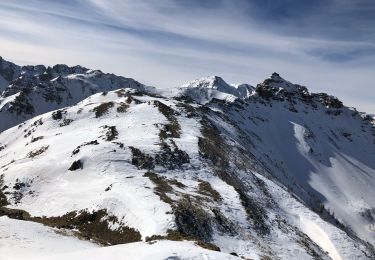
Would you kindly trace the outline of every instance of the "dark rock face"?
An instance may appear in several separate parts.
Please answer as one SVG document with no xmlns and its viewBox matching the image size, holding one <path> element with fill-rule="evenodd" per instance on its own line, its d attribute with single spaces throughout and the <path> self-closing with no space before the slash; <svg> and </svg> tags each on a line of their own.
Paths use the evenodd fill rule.
<svg viewBox="0 0 375 260">
<path fill-rule="evenodd" d="M 245 185 L 238 175 L 230 168 L 229 163 L 231 160 L 229 156 L 231 154 L 236 154 L 237 161 L 234 161 L 239 169 L 243 168 L 252 169 L 256 169 L 255 160 L 246 154 L 227 145 L 225 141 L 220 135 L 220 131 L 207 117 L 202 120 L 203 129 L 202 127 L 202 137 L 200 138 L 198 143 L 201 156 L 212 164 L 216 174 L 225 182 L 234 188 L 239 195 L 242 204 L 246 211 L 248 218 L 252 223 L 253 227 L 259 235 L 267 235 L 270 231 L 267 213 L 263 205 L 257 202 L 257 199 L 248 195 L 249 188 Z M 260 190 L 266 198 L 269 196 L 266 191 Z M 252 176 L 254 182 L 259 181 L 256 177 Z"/>
<path fill-rule="evenodd" d="M 4 186 L 3 179 L 3 175 L 0 175 L 0 207 L 6 206 L 8 203 L 7 198 L 3 191 L 3 190 L 7 188 L 7 186 Z"/>
<path fill-rule="evenodd" d="M 20 67 L 10 62 L 5 61 L 1 56 L 0 59 L 0 74 L 4 79 L 8 81 L 12 81 L 17 75 L 20 69 Z"/>
<path fill-rule="evenodd" d="M 105 138 L 103 138 L 107 141 L 112 141 L 116 139 L 117 139 L 118 135 L 118 130 L 117 132 L 116 126 L 108 126 L 107 125 L 103 126 L 103 127 L 105 131 Z"/>
<path fill-rule="evenodd" d="M 273 97 L 276 93 L 278 89 L 276 88 L 271 87 L 262 85 L 258 85 L 256 88 L 256 93 L 261 97 L 268 100 Z"/>
<path fill-rule="evenodd" d="M 65 115 L 66 111 L 58 110 L 52 113 L 52 117 L 54 120 L 58 120 L 62 119 L 63 115 L 63 112 Z"/>
<path fill-rule="evenodd" d="M 155 158 L 155 163 L 162 166 L 166 167 L 168 169 L 172 169 L 181 168 L 183 164 L 191 162 L 189 156 L 186 152 L 181 150 L 173 143 L 173 150 L 168 144 L 164 143 L 162 143 L 162 149 L 161 147 L 162 152 L 156 155 Z"/>
<path fill-rule="evenodd" d="M 74 161 L 68 170 L 70 171 L 74 171 L 80 169 L 84 168 L 83 167 L 83 165 L 81 161 L 79 160 L 75 161 Z"/>
<path fill-rule="evenodd" d="M 140 150 L 134 147 L 129 147 L 132 153 L 132 164 L 134 165 L 139 169 L 145 169 L 149 170 L 154 169 L 155 165 L 154 164 L 154 158 L 144 153 Z"/>
<path fill-rule="evenodd" d="M 194 207 L 189 203 L 182 202 L 176 207 L 175 214 L 176 224 L 179 232 L 188 236 L 193 237 L 205 242 L 208 242 L 212 240 L 212 235 L 213 233 L 211 219 L 209 215 L 204 211 L 198 207 Z"/>
<path fill-rule="evenodd" d="M 343 103 L 335 97 L 327 95 L 328 94 L 322 93 L 318 93 L 320 94 L 315 94 L 323 105 L 324 105 L 328 108 L 334 108 L 338 109 L 343 108 Z"/>
<path fill-rule="evenodd" d="M 21 114 L 29 115 L 33 114 L 35 112 L 35 108 L 30 103 L 27 97 L 24 93 L 21 92 L 15 99 L 12 103 L 12 105 L 9 109 L 9 110 L 11 113 L 15 113 L 18 115 L 23 115 Z"/>
</svg>

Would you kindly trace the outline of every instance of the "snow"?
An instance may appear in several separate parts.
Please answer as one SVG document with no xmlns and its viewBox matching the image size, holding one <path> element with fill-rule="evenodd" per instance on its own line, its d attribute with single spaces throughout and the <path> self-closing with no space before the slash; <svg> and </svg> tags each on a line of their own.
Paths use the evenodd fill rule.
<svg viewBox="0 0 375 260">
<path fill-rule="evenodd" d="M 306 129 L 302 126 L 295 123 L 291 122 L 293 124 L 294 128 L 295 135 L 294 135 L 297 140 L 297 144 L 299 151 L 303 154 L 308 154 L 311 148 L 307 142 L 306 141 L 304 136 L 306 135 Z"/>
<path fill-rule="evenodd" d="M 251 85 L 245 84 L 230 85 L 221 78 L 217 76 L 210 76 L 194 80 L 185 84 L 175 91 L 174 96 L 183 96 L 188 97 L 192 99 L 196 102 L 200 104 L 207 104 L 213 99 L 225 100 L 229 102 L 233 101 L 237 98 L 245 98 L 251 95 L 254 89 Z"/>
<path fill-rule="evenodd" d="M 270 106 L 251 104 L 246 105 L 244 110 L 238 112 L 233 109 L 229 114 L 230 118 L 246 133 L 253 134 L 247 138 L 252 139 L 254 147 L 248 145 L 248 149 L 272 169 L 273 176 L 286 186 L 292 189 L 295 195 L 307 203 L 315 207 L 318 200 L 324 205 L 327 210 L 334 213 L 335 217 L 353 230 L 363 239 L 373 244 L 375 240 L 375 234 L 372 229 L 372 224 L 362 217 L 361 213 L 365 210 L 375 208 L 375 192 L 373 188 L 375 184 L 375 155 L 373 131 L 370 125 L 364 125 L 362 118 L 358 115 L 353 115 L 352 111 L 343 109 L 342 114 L 335 116 L 328 115 L 321 104 L 315 109 L 308 108 L 303 102 L 298 102 L 294 105 L 298 112 L 290 112 L 286 104 L 282 102 L 275 102 Z M 343 133 L 350 133 L 350 139 L 345 137 Z"/>
<path fill-rule="evenodd" d="M 0 98 L 0 112 L 3 108 L 3 107 L 7 105 L 8 103 L 13 102 L 20 93 L 15 93 L 17 94 L 14 94 L 4 98 Z"/>
<path fill-rule="evenodd" d="M 106 209 L 108 213 L 117 217 L 119 222 L 110 225 L 114 230 L 120 226 L 127 226 L 140 231 L 143 240 L 151 235 L 165 235 L 168 229 L 176 228 L 171 206 L 161 200 L 154 192 L 155 184 L 142 175 L 147 171 L 138 169 L 131 163 L 132 156 L 128 146 L 133 146 L 150 155 L 160 153 L 160 141 L 159 132 L 163 125 L 168 124 L 168 120 L 154 104 L 155 99 L 178 111 L 176 118 L 181 128 L 180 138 L 173 138 L 176 145 L 191 156 L 191 162 L 179 170 L 167 170 L 160 167 L 153 169 L 159 174 L 167 178 L 176 179 L 188 187 L 184 189 L 175 188 L 171 198 L 178 199 L 179 193 L 197 196 L 196 188 L 201 180 L 209 182 L 221 195 L 222 201 L 217 204 L 206 204 L 207 209 L 213 206 L 221 211 L 239 232 L 235 237 L 215 231 L 213 237 L 215 244 L 225 252 L 235 252 L 245 257 L 257 259 L 266 252 L 276 257 L 293 259 L 291 251 L 296 259 L 309 257 L 304 248 L 295 241 L 299 239 L 295 233 L 285 233 L 275 227 L 268 238 L 261 238 L 250 228 L 247 215 L 236 190 L 213 174 L 211 169 L 200 160 L 198 139 L 201 135 L 201 125 L 198 118 L 192 117 L 188 118 L 176 101 L 146 96 L 132 96 L 139 101 L 132 101 L 125 113 L 118 113 L 116 109 L 120 104 L 130 101 L 127 97 L 119 97 L 116 92 L 111 91 L 104 95 L 99 93 L 93 95 L 74 106 L 67 108 L 63 117 L 74 120 L 68 126 L 59 127 L 61 121 L 52 120 L 52 112 L 34 118 L 23 125 L 9 129 L 0 135 L 0 143 L 7 144 L 7 148 L 0 154 L 1 165 L 15 161 L 2 170 L 4 181 L 11 188 L 17 180 L 32 182 L 30 187 L 31 195 L 26 190 L 23 199 L 17 204 L 12 200 L 11 207 L 25 210 L 34 216 L 60 216 L 71 211 L 86 209 L 90 211 Z M 313 138 L 312 132 L 316 134 L 319 127 L 310 125 L 318 118 L 323 122 L 320 115 L 313 116 L 308 123 L 300 118 L 293 117 L 283 109 L 275 105 L 274 110 L 259 109 L 257 116 L 263 118 L 264 122 L 255 128 L 251 120 L 242 121 L 242 114 L 237 112 L 233 120 L 239 122 L 238 126 L 262 139 L 263 148 L 257 147 L 257 151 L 270 154 L 278 161 L 283 161 L 299 181 L 303 181 L 303 185 L 314 185 L 321 181 L 315 188 L 328 198 L 328 203 L 333 203 L 337 197 L 346 194 L 345 189 L 353 189 L 353 199 L 357 196 L 354 189 L 357 181 L 353 179 L 346 180 L 354 186 L 347 188 L 345 177 L 340 184 L 339 178 L 332 174 L 311 173 L 311 178 L 299 173 L 310 169 L 303 159 L 322 168 L 311 155 L 311 149 L 317 151 L 318 147 Z M 270 222 L 277 220 L 282 213 L 283 218 L 304 232 L 318 245 L 334 257 L 340 256 L 344 259 L 354 256 L 358 258 L 363 256 L 362 252 L 352 248 L 360 248 L 360 244 L 353 241 L 341 230 L 321 220 L 319 216 L 313 213 L 274 183 L 265 179 L 271 193 L 277 203 L 277 207 L 267 209 Z M 222 129 L 222 133 L 232 140 L 239 138 L 238 128 L 218 116 L 213 118 Z M 96 118 L 92 109 L 105 102 L 113 102 L 113 106 L 101 118 Z M 118 133 L 117 139 L 112 142 L 104 141 L 105 130 L 104 125 L 115 126 Z M 27 153 L 48 145 L 48 149 L 45 153 L 34 158 L 27 158 Z M 72 172 L 68 170 L 72 162 L 78 159 L 82 161 L 83 169 Z M 82 146 L 78 154 L 73 155 L 72 151 L 80 145 L 97 139 L 98 145 Z M 236 170 L 244 183 L 251 183 L 248 173 Z M 353 216 L 346 208 L 339 214 L 341 208 L 332 204 L 339 216 Z M 332 189 L 329 178 L 343 188 L 338 192 Z M 266 199 L 254 190 L 254 195 L 260 202 Z M 256 111 L 248 109 L 242 112 L 248 117 Z M 38 142 L 30 142 L 32 137 L 44 136 Z M 34 126 L 34 121 L 43 120 L 43 125 Z M 277 128 L 268 127 L 267 122 L 272 122 Z M 125 149 L 121 149 L 115 142 L 123 143 Z M 369 201 L 369 197 L 364 199 L 361 208 Z M 31 129 L 31 136 L 23 137 Z M 336 194 L 332 199 L 329 195 Z"/>
<path fill-rule="evenodd" d="M 130 259 L 135 260 L 147 260 L 151 259 L 156 260 L 176 259 L 187 260 L 225 260 L 238 259 L 240 258 L 224 253 L 212 251 L 198 247 L 192 242 L 161 241 L 160 241 L 149 243 L 134 243 L 123 245 L 113 246 L 96 249 L 85 250 L 72 253 L 57 255 L 50 255 L 46 257 L 38 258 L 31 257 L 26 259 L 30 260 L 34 259 L 43 260 L 67 260 L 65 259 L 76 260 L 86 259 L 99 260 L 107 259 L 116 260 Z"/>
<path fill-rule="evenodd" d="M 73 260 L 86 259 L 109 259 L 113 260 L 126 258 L 135 260 L 150 259 L 160 260 L 169 259 L 233 259 L 239 259 L 228 254 L 207 250 L 195 245 L 193 242 L 186 242 L 161 241 L 149 243 L 134 243 L 116 246 L 102 247 L 90 242 L 80 240 L 61 231 L 52 228 L 46 227 L 41 224 L 25 221 L 10 219 L 6 217 L 0 217 L 0 251 L 1 259 L 28 260 L 36 259 L 41 260 L 46 259 L 50 260 L 69 259 Z"/>
<path fill-rule="evenodd" d="M 164 235 L 167 229 L 173 226 L 173 216 L 166 213 L 171 210 L 170 206 L 159 200 L 152 190 L 143 187 L 153 187 L 151 181 L 136 170 L 134 166 L 130 164 L 131 156 L 129 150 L 122 150 L 117 145 L 102 140 L 104 125 L 115 125 L 120 135 L 116 141 L 124 143 L 125 147 L 132 146 L 153 153 L 158 149 L 159 137 L 156 125 L 165 122 L 165 118 L 154 106 L 144 103 L 130 107 L 127 113 L 121 114 L 114 112 L 116 108 L 111 109 L 108 114 L 98 121 L 90 110 L 103 102 L 116 98 L 118 102 L 115 107 L 121 102 L 125 102 L 124 98 L 118 99 L 117 93 L 111 92 L 105 97 L 99 94 L 95 95 L 80 103 L 79 107 L 67 110 L 67 118 L 75 120 L 69 125 L 61 128 L 57 126 L 58 122 L 52 119 L 50 113 L 31 120 L 21 129 L 30 129 L 30 125 L 37 119 L 42 119 L 44 124 L 38 127 L 32 136 L 45 136 L 42 140 L 26 145 L 30 140 L 23 137 L 24 131 L 19 132 L 14 128 L 4 132 L 1 139 L 1 143 L 7 142 L 12 148 L 2 161 L 16 159 L 15 163 L 7 172 L 5 178 L 6 182 L 15 183 L 17 178 L 25 181 L 34 180 L 32 189 L 36 196 L 27 195 L 23 198 L 22 203 L 14 207 L 23 209 L 35 216 L 59 216 L 71 211 L 86 209 L 91 211 L 104 208 L 119 218 L 123 224 L 132 227 L 141 232 L 143 237 L 157 234 Z M 49 145 L 45 154 L 33 159 L 26 158 L 28 152 Z M 72 152 L 78 145 L 98 139 L 101 144 L 97 146 L 84 146 L 76 156 L 72 157 Z M 83 162 L 84 168 L 78 173 L 67 171 L 72 162 L 78 159 Z M 84 109 L 80 115 L 75 112 L 80 108 Z M 111 185 L 112 189 L 106 193 L 105 189 Z M 14 158 L 12 151 L 23 151 L 16 153 Z M 118 152 L 114 153 L 115 148 Z"/>
<path fill-rule="evenodd" d="M 45 256 L 65 253 L 88 249 L 93 249 L 98 247 L 96 244 L 80 240 L 72 236 L 69 236 L 55 229 L 44 226 L 41 224 L 18 220 L 10 219 L 6 217 L 0 217 L 0 258 L 3 260 L 19 258 L 29 259 L 31 257 L 40 258 Z"/>
<path fill-rule="evenodd" d="M 327 200 L 326 204 L 328 209 L 334 210 L 335 216 L 345 223 L 349 223 L 352 228 L 362 237 L 373 244 L 375 240 L 375 235 L 370 226 L 361 216 L 361 212 L 367 209 L 375 208 L 375 203 L 373 199 L 375 195 L 374 187 L 375 183 L 373 177 L 375 174 L 375 170 L 368 167 L 360 161 L 341 153 L 337 153 L 334 157 L 330 159 L 331 166 L 329 167 L 320 164 L 318 170 L 312 175 L 310 183 L 312 187 L 320 191 L 325 196 Z"/>
<path fill-rule="evenodd" d="M 318 225 L 312 221 L 308 219 L 306 219 L 302 216 L 300 216 L 301 227 L 302 231 L 306 234 L 314 241 L 324 250 L 328 252 L 330 257 L 334 260 L 342 260 L 341 256 L 340 256 L 335 247 L 332 243 L 329 237 L 325 231 Z"/>
<path fill-rule="evenodd" d="M 298 227 L 326 252 L 328 252 L 329 256 L 334 260 L 349 259 L 370 259 L 363 255 L 362 250 L 364 250 L 364 246 L 355 241 L 344 233 L 343 231 L 323 220 L 315 213 L 303 206 L 301 202 L 294 198 L 283 189 L 270 180 L 265 178 L 257 173 L 257 176 L 267 183 L 268 190 L 272 193 L 273 200 L 274 198 L 283 211 L 284 217 Z M 286 258 L 289 256 L 283 256 Z"/>
</svg>

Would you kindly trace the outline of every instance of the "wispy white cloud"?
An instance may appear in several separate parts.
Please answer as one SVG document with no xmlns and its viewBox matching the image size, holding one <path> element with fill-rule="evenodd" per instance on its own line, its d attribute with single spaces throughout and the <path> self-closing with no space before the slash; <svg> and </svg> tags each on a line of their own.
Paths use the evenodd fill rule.
<svg viewBox="0 0 375 260">
<path fill-rule="evenodd" d="M 25 63 L 38 63 L 53 64 L 58 63 L 79 64 L 135 78 L 142 82 L 164 88 L 175 87 L 193 78 L 207 75 L 218 74 L 230 82 L 247 82 L 255 84 L 261 81 L 275 70 L 289 80 L 307 85 L 313 91 L 323 91 L 335 94 L 343 99 L 345 103 L 373 113 L 375 112 L 375 94 L 372 94 L 375 80 L 375 45 L 371 38 L 362 35 L 351 39 L 345 35 L 329 36 L 340 32 L 331 28 L 321 34 L 316 33 L 316 27 L 305 22 L 314 23 L 323 28 L 325 21 L 321 13 L 306 14 L 306 18 L 300 17 L 294 18 L 287 15 L 279 19 L 276 14 L 274 19 L 266 13 L 261 17 L 253 13 L 260 7 L 255 4 L 259 1 L 227 1 L 223 0 L 181 1 L 165 0 L 161 1 L 101 0 L 76 0 L 58 1 L 36 0 L 25 1 L 13 0 L 5 0 L 0 2 L 0 41 L 1 55 L 8 59 Z M 342 12 L 347 13 L 350 6 L 339 1 L 337 5 Z M 330 3 L 326 12 L 334 12 Z M 300 22 L 301 28 L 297 26 L 291 22 Z M 289 10 L 280 10 L 287 14 Z M 334 20 L 340 21 L 335 15 Z"/>
</svg>

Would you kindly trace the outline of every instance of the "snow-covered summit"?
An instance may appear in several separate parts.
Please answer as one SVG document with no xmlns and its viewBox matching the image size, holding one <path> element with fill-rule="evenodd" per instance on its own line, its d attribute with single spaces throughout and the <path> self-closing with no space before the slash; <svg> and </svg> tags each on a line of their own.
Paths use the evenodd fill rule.
<svg viewBox="0 0 375 260">
<path fill-rule="evenodd" d="M 241 100 L 249 100 L 267 102 L 287 100 L 292 108 L 294 101 L 299 100 L 307 104 L 313 104 L 317 105 L 319 103 L 331 109 L 338 109 L 343 108 L 342 102 L 335 97 L 324 93 L 310 93 L 306 87 L 298 84 L 294 84 L 281 77 L 278 73 L 274 72 L 271 76 L 255 87 L 248 84 L 229 84 L 220 77 L 216 76 L 212 76 L 200 78 L 187 83 L 178 88 L 174 93 L 173 96 L 177 98 L 181 98 L 192 101 L 202 105 L 208 104 L 213 101 L 218 101 L 233 102 L 238 99 Z"/>
<path fill-rule="evenodd" d="M 254 89 L 251 85 L 245 84 L 231 85 L 224 81 L 221 77 L 215 76 L 210 76 L 194 80 L 183 85 L 179 89 L 177 96 L 183 97 L 191 99 L 200 104 L 205 104 L 209 102 L 213 99 L 226 100 L 230 101 L 236 98 L 244 98 L 248 97 L 252 93 Z"/>
</svg>

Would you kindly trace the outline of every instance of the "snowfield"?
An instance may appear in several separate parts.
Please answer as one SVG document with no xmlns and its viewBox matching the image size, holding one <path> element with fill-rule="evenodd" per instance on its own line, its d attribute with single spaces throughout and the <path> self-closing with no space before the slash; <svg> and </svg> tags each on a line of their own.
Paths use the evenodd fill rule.
<svg viewBox="0 0 375 260">
<path fill-rule="evenodd" d="M 4 217 L 0 217 L 0 247 L 1 259 L 29 259 L 32 257 L 39 258 L 47 256 L 60 254 L 88 249 L 98 248 L 98 245 L 86 241 L 80 240 L 66 233 L 59 232 L 57 229 L 50 228 L 40 224 L 31 222 L 12 219 L 2 216 Z"/>
<path fill-rule="evenodd" d="M 0 217 L 0 245 L 1 259 L 13 259 L 17 260 L 36 259 L 40 260 L 44 259 L 49 260 L 69 259 L 73 260 L 88 259 L 97 260 L 109 259 L 113 260 L 126 258 L 135 260 L 150 259 L 162 260 L 167 259 L 221 259 L 239 259 L 228 254 L 207 250 L 200 247 L 191 242 L 157 241 L 149 243 L 134 243 L 125 245 L 113 246 L 101 248 L 96 244 L 80 240 L 67 234 L 59 233 L 59 231 L 36 223 L 10 219 L 6 217 Z"/>
<path fill-rule="evenodd" d="M 151 259 L 160 260 L 170 259 L 193 260 L 225 260 L 240 259 L 229 254 L 207 250 L 195 245 L 191 242 L 161 241 L 151 243 L 142 243 L 142 242 L 123 245 L 113 246 L 102 248 L 78 251 L 73 253 L 56 255 L 50 255 L 46 257 L 38 258 L 29 258 L 27 259 L 54 260 L 63 260 L 67 259 L 76 260 L 86 259 L 99 260 L 109 259 L 114 260 L 130 259 L 139 260 L 147 260 Z"/>
</svg>

